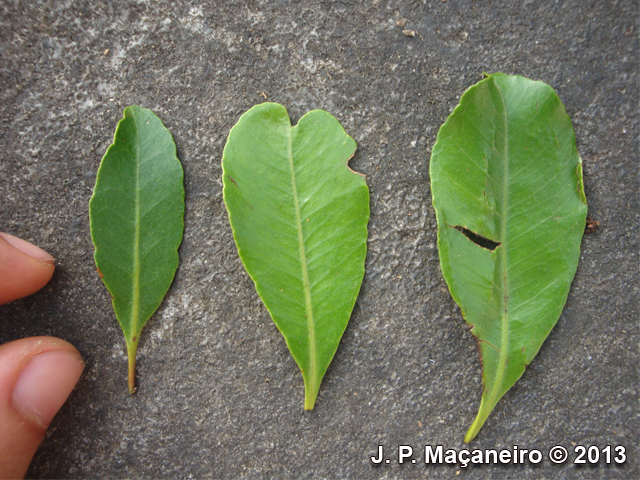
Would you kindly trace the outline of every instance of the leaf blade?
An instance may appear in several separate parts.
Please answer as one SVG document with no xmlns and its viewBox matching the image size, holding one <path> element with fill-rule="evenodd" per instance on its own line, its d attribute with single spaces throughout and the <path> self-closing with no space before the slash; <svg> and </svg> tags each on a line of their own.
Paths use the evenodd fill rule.
<svg viewBox="0 0 640 480">
<path fill-rule="evenodd" d="M 266 103 L 254 107 L 244 114 L 231 131 L 222 156 L 224 197 L 239 255 L 257 290 L 302 372 L 305 383 L 305 409 L 313 408 L 321 380 L 334 355 L 356 299 L 364 273 L 364 262 L 369 211 L 368 192 L 364 178 L 348 169 L 347 164 L 357 145 L 330 114 L 317 110 L 308 113 L 292 128 L 287 112 L 280 104 Z M 332 278 L 333 291 L 327 287 L 327 278 Z M 336 280 L 334 273 L 339 270 L 341 279 Z"/>
<path fill-rule="evenodd" d="M 94 245 L 96 265 L 102 279 L 110 293 L 115 314 L 124 334 L 127 345 L 129 378 L 128 385 L 131 393 L 135 392 L 135 358 L 141 330 L 159 306 L 173 279 L 179 260 L 177 251 L 182 239 L 184 208 L 183 169 L 176 155 L 176 148 L 169 132 L 151 110 L 132 106 L 126 108 L 116 130 L 113 144 L 109 146 L 101 162 L 89 208 L 92 241 Z"/>
<path fill-rule="evenodd" d="M 550 86 L 521 77 L 494 74 L 468 89 L 441 129 L 433 149 L 430 169 L 433 199 L 438 225 L 438 245 L 442 272 L 452 295 L 480 343 L 483 366 L 483 394 L 479 412 L 464 441 L 473 439 L 498 401 L 518 379 L 535 356 L 562 311 L 577 265 L 586 212 L 586 202 L 582 185 L 581 162 L 575 146 L 575 134 L 563 105 Z M 467 229 L 498 244 L 493 250 L 484 248 L 460 230 Z"/>
</svg>

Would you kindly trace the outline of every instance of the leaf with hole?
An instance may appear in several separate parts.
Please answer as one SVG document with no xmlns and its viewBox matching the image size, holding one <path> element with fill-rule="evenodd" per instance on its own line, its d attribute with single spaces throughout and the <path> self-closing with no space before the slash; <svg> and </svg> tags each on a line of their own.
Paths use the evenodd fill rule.
<svg viewBox="0 0 640 480">
<path fill-rule="evenodd" d="M 322 379 L 335 353 L 350 316 L 363 279 L 369 211 L 369 196 L 365 178 L 349 169 L 347 163 L 356 150 L 356 142 L 347 135 L 337 120 L 325 111 L 315 110 L 304 115 L 296 126 L 292 127 L 286 109 L 276 103 L 265 103 L 254 107 L 244 114 L 230 132 L 222 158 L 224 198 L 239 255 L 271 317 L 285 338 L 289 350 L 301 369 L 305 385 L 305 410 L 313 409 Z"/>
<path fill-rule="evenodd" d="M 182 239 L 184 207 L 183 172 L 172 137 L 159 118 L 150 110 L 135 106 L 125 108 L 124 115 L 117 127 L 113 144 L 108 147 L 100 165 L 89 211 L 92 238 L 95 249 L 95 261 L 100 275 L 112 297 L 113 308 L 126 340 L 129 365 L 129 392 L 135 393 L 135 358 L 142 328 L 159 306 L 173 279 L 179 260 L 177 251 Z"/>
<path fill-rule="evenodd" d="M 451 293 L 478 340 L 483 364 L 483 393 L 479 411 L 465 438 L 467 442 L 473 439 L 498 401 L 520 377 L 533 359 L 561 314 L 578 262 L 587 209 L 583 188 L 581 160 L 577 152 L 574 131 L 563 105 L 551 86 L 521 77 L 495 73 L 465 91 L 458 105 L 441 128 L 432 152 L 430 168 L 431 186 L 438 227 L 438 246 L 442 271 Z"/>
</svg>

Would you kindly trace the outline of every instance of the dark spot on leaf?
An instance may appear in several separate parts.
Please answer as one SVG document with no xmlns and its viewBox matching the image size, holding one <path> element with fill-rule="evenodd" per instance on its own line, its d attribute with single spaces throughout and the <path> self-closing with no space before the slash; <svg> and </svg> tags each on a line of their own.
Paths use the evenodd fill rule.
<svg viewBox="0 0 640 480">
<path fill-rule="evenodd" d="M 483 236 L 477 234 L 471 231 L 464 227 L 460 226 L 454 226 L 454 228 L 462 233 L 474 243 L 481 247 L 492 251 L 496 249 L 502 243 L 493 241 Z"/>
<path fill-rule="evenodd" d="M 97 268 L 97 272 L 100 278 L 102 279 L 104 276 L 104 275 L 99 268 Z"/>
<path fill-rule="evenodd" d="M 589 215 L 588 215 L 586 219 L 585 231 L 583 232 L 586 234 L 591 234 L 595 232 L 598 227 L 599 227 L 600 223 L 599 221 L 595 220 Z"/>
<path fill-rule="evenodd" d="M 132 342 L 136 342 L 137 338 L 137 336 L 133 336 L 132 338 Z"/>
</svg>

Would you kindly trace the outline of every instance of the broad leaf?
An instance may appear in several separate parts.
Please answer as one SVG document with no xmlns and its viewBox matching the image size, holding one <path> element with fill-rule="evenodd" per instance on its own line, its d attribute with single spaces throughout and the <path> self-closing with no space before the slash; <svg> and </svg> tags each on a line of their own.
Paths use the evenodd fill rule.
<svg viewBox="0 0 640 480">
<path fill-rule="evenodd" d="M 114 142 L 107 150 L 102 160 L 90 205 L 91 236 L 95 247 L 95 259 L 99 274 L 111 294 L 114 311 L 125 335 L 129 360 L 129 389 L 132 394 L 135 390 L 135 358 L 141 330 L 159 306 L 173 279 L 179 260 L 177 251 L 183 235 L 184 195 L 182 166 L 176 156 L 176 147 L 169 132 L 151 110 L 133 106 L 126 108 L 116 130 Z"/>
<path fill-rule="evenodd" d="M 334 355 L 347 324 L 363 279 L 369 209 L 369 196 L 365 178 L 349 169 L 347 163 L 356 150 L 356 142 L 347 135 L 337 120 L 325 111 L 316 110 L 305 114 L 293 128 L 285 108 L 275 103 L 266 103 L 254 107 L 244 114 L 230 132 L 222 160 L 223 170 L 224 198 L 240 257 L 258 292 L 302 371 L 305 384 L 305 409 L 312 410 L 323 377 Z"/>
<path fill-rule="evenodd" d="M 438 226 L 438 245 L 442 271 L 451 293 L 479 341 L 483 367 L 483 393 L 479 412 L 466 437 L 467 442 L 473 439 L 498 401 L 518 379 L 533 359 L 561 314 L 578 262 L 587 209 L 582 183 L 581 160 L 576 150 L 574 129 L 563 105 L 551 86 L 518 76 L 494 74 L 470 88 L 440 130 L 432 154 L 430 167 L 431 185 Z"/>
</svg>

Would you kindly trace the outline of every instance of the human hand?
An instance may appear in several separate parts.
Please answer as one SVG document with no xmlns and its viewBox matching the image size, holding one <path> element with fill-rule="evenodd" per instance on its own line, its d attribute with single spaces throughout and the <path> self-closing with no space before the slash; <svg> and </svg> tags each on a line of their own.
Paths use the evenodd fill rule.
<svg viewBox="0 0 640 480">
<path fill-rule="evenodd" d="M 84 368 L 84 363 L 78 351 L 69 343 L 53 337 L 33 337 L 13 341 L 0 346 L 0 478 L 23 478 L 30 462 L 48 426 L 75 386 Z M 53 257 L 37 247 L 23 240 L 0 232 L 0 305 L 7 303 L 31 294 L 43 287 L 50 279 L 54 271 Z"/>
</svg>

